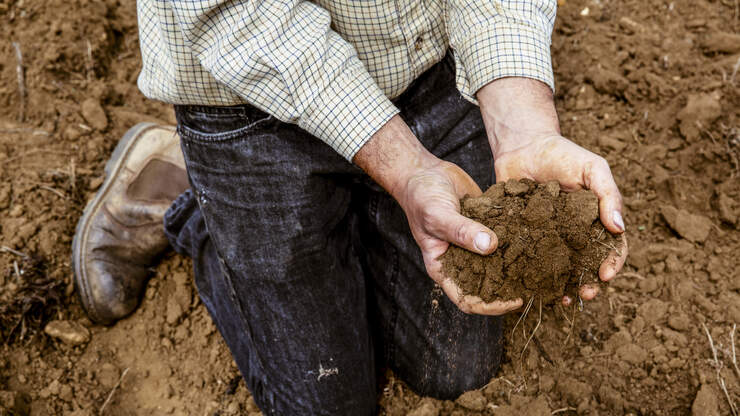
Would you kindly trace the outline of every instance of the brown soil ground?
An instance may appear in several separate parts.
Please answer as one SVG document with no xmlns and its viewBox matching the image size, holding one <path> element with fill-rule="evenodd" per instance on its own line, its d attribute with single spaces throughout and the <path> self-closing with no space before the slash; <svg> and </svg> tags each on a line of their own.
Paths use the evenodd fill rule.
<svg viewBox="0 0 740 416">
<path fill-rule="evenodd" d="M 561 299 L 566 293 L 575 299 L 578 286 L 599 282 L 598 273 L 599 267 L 610 251 L 619 251 L 618 242 L 604 227 L 599 220 L 599 201 L 595 194 L 587 190 L 568 193 L 561 192 L 557 181 L 540 185 L 529 179 L 511 180 L 495 184 L 478 197 L 466 197 L 461 200 L 461 213 L 492 229 L 498 238 L 498 248 L 489 256 L 482 256 L 455 246 L 449 248 L 441 258 L 444 273 L 453 279 L 464 294 L 477 296 L 487 302 L 520 298 L 548 304 Z"/>
<path fill-rule="evenodd" d="M 730 330 L 740 319 L 740 182 L 738 178 L 740 143 L 740 53 L 738 3 L 732 0 L 661 1 L 653 0 L 562 0 L 553 41 L 558 103 L 564 134 L 607 158 L 625 197 L 631 256 L 622 276 L 582 311 L 533 308 L 514 333 L 507 331 L 507 356 L 500 373 L 486 388 L 464 394 L 456 403 L 421 399 L 391 376 L 380 399 L 381 413 L 390 415 L 535 414 L 730 414 L 728 399 L 740 404 L 740 378 L 732 372 Z M 47 298 L 28 298 L 29 315 L 12 333 L 13 341 L 0 346 L 0 402 L 29 398 L 33 415 L 95 415 L 113 391 L 104 413 L 118 415 L 203 414 L 253 414 L 257 412 L 226 348 L 191 286 L 189 262 L 171 254 L 157 266 L 140 310 L 112 328 L 89 325 L 72 293 L 69 260 L 71 238 L 83 205 L 100 185 L 103 166 L 118 138 L 135 123 L 148 120 L 174 121 L 169 106 L 146 100 L 134 85 L 139 66 L 134 0 L 12 0 L 0 2 L 0 245 L 37 258 L 29 263 L 4 248 L 0 254 L 0 305 L 16 308 L 21 273 L 36 278 L 33 293 L 43 293 Z M 88 327 L 92 339 L 82 346 L 70 347 L 34 329 L 33 320 L 51 318 L 71 320 Z M 728 396 L 721 391 L 707 334 L 712 336 Z M 15 41 L 23 61 L 25 93 L 19 93 L 16 50 Z M 510 329 L 519 316 L 511 315 Z M 4 335 L 12 331 L 2 322 Z"/>
</svg>

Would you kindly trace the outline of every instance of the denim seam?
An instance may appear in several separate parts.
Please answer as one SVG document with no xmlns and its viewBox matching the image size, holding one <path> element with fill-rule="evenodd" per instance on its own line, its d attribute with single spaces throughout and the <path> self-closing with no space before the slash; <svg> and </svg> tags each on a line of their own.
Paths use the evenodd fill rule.
<svg viewBox="0 0 740 416">
<path fill-rule="evenodd" d="M 254 332 L 244 314 L 244 309 L 241 300 L 237 295 L 234 287 L 231 270 L 224 260 L 220 247 L 221 245 L 216 235 L 209 231 L 207 211 L 201 202 L 200 193 L 195 186 L 193 186 L 194 196 L 201 211 L 206 229 L 211 239 L 219 261 L 219 265 L 224 279 L 224 282 L 228 289 L 229 295 L 239 310 L 238 317 L 247 331 L 247 337 L 249 337 L 249 343 L 254 346 L 253 336 Z M 256 364 L 259 368 L 258 374 L 267 374 L 258 351 L 254 351 Z M 262 384 L 266 384 L 266 380 L 262 379 Z M 254 372 L 251 372 L 250 377 L 253 377 Z"/>
<path fill-rule="evenodd" d="M 178 123 L 177 130 L 182 139 L 198 142 L 211 143 L 219 143 L 246 138 L 245 135 L 247 131 L 254 128 L 260 124 L 275 120 L 273 116 L 267 116 L 266 118 L 260 119 L 246 125 L 237 129 L 222 133 L 210 134 L 202 133 Z"/>
</svg>

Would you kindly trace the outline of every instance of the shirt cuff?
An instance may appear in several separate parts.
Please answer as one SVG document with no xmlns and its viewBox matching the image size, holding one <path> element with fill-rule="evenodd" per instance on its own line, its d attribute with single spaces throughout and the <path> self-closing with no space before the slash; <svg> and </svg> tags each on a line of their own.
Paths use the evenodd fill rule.
<svg viewBox="0 0 740 416">
<path fill-rule="evenodd" d="M 551 36 L 531 26 L 513 23 L 497 22 L 477 30 L 472 30 L 455 50 L 456 72 L 456 84 L 462 95 L 471 102 L 478 104 L 475 95 L 480 88 L 497 79 L 505 77 L 524 77 L 542 81 L 554 90 L 554 80 L 550 50 Z"/>
<path fill-rule="evenodd" d="M 369 139 L 399 111 L 377 85 L 359 59 L 351 64 L 326 87 L 322 92 L 308 107 L 298 122 L 299 126 L 326 143 L 350 162 L 354 156 Z"/>
</svg>

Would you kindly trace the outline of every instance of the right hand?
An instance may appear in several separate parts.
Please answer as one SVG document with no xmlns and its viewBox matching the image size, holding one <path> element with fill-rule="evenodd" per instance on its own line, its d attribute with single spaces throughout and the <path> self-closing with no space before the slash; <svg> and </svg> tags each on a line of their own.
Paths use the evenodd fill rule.
<svg viewBox="0 0 740 416">
<path fill-rule="evenodd" d="M 441 262 L 437 259 L 449 248 L 450 243 L 483 255 L 489 254 L 496 249 L 497 238 L 494 232 L 483 225 L 461 215 L 459 201 L 464 195 L 479 196 L 482 192 L 475 182 L 457 165 L 436 158 L 422 146 L 400 117 L 394 117 L 365 144 L 355 156 L 354 162 L 364 170 L 399 202 L 406 215 L 414 238 L 421 250 L 427 272 L 434 281 L 439 284 L 450 299 L 462 312 L 486 315 L 499 315 L 521 308 L 523 301 L 519 299 L 503 302 L 484 303 L 478 296 L 463 295 L 461 290 L 451 278 L 443 274 Z"/>
<path fill-rule="evenodd" d="M 449 277 L 444 275 L 439 257 L 446 252 L 451 243 L 470 251 L 483 255 L 491 254 L 497 248 L 497 238 L 494 232 L 481 224 L 461 215 L 459 200 L 466 195 L 476 197 L 483 193 L 470 176 L 455 164 L 440 160 L 436 165 L 418 171 L 411 175 L 397 197 L 407 217 L 414 238 L 421 249 L 426 269 L 430 277 L 441 286 L 445 293 L 463 312 L 487 315 L 500 315 L 520 308 L 523 301 L 519 298 L 507 302 L 499 301 L 485 303 L 479 296 L 463 295 L 455 282 Z"/>
</svg>

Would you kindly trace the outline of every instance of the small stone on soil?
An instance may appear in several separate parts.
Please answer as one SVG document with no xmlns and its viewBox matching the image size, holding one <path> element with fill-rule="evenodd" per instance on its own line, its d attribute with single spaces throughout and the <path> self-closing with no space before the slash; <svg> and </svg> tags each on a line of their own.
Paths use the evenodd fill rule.
<svg viewBox="0 0 740 416">
<path fill-rule="evenodd" d="M 63 320 L 55 320 L 48 323 L 44 329 L 45 333 L 50 336 L 58 339 L 69 345 L 78 345 L 86 343 L 90 340 L 90 333 L 85 327 L 75 321 Z"/>
<path fill-rule="evenodd" d="M 638 365 L 644 363 L 648 357 L 648 353 L 643 349 L 635 344 L 627 344 L 617 349 L 616 353 L 618 357 L 622 360 L 634 365 Z"/>
<path fill-rule="evenodd" d="M 565 377 L 559 380 L 557 384 L 557 389 L 567 402 L 572 405 L 578 405 L 582 400 L 587 399 L 591 396 L 592 391 L 590 386 L 573 378 Z"/>
<path fill-rule="evenodd" d="M 486 405 L 487 401 L 485 397 L 481 391 L 477 390 L 474 390 L 463 393 L 456 401 L 457 404 L 467 409 L 476 411 L 480 411 L 484 410 Z"/>
<path fill-rule="evenodd" d="M 438 416 L 440 412 L 439 406 L 435 402 L 434 400 L 427 398 L 423 398 L 419 403 L 416 408 L 407 414 L 407 416 Z"/>
<path fill-rule="evenodd" d="M 663 206 L 661 209 L 661 214 L 671 228 L 675 231 L 682 237 L 692 242 L 703 242 L 707 239 L 713 225 L 710 219 L 703 216 L 692 214 L 684 210 L 680 210 L 670 206 Z"/>
<path fill-rule="evenodd" d="M 687 314 L 681 313 L 677 313 L 670 316 L 668 320 L 668 325 L 672 328 L 678 331 L 685 331 L 689 329 L 691 325 L 690 319 Z"/>
<path fill-rule="evenodd" d="M 89 98 L 82 102 L 81 109 L 83 118 L 94 128 L 101 131 L 106 129 L 108 125 L 108 118 L 99 101 L 93 98 Z"/>
<path fill-rule="evenodd" d="M 719 416 L 719 404 L 716 396 L 709 385 L 703 384 L 697 394 L 692 406 L 692 416 Z"/>
</svg>

